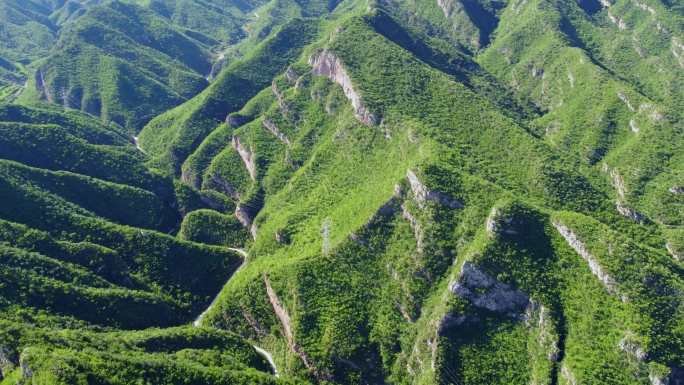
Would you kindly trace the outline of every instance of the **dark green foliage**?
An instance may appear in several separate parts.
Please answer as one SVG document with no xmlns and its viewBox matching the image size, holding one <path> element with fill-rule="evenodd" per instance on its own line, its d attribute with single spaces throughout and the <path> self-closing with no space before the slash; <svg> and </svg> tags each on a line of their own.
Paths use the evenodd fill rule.
<svg viewBox="0 0 684 385">
<path fill-rule="evenodd" d="M 199 210 L 193 211 L 186 215 L 179 231 L 179 236 L 183 239 L 195 242 L 217 245 L 223 245 L 237 248 L 242 247 L 248 242 L 249 235 L 240 222 L 233 216 L 224 215 L 212 210 Z"/>
<path fill-rule="evenodd" d="M 81 2 L 1 0 L 0 34 L 15 43 L 0 43 L 0 99 L 22 103 L 51 102 L 51 107 L 0 105 L 0 366 L 5 384 L 126 384 L 313 383 L 328 384 L 648 384 L 673 383 L 684 354 L 683 306 L 684 192 L 682 121 L 683 18 L 676 3 L 651 0 L 605 2 L 553 0 L 275 1 L 183 0 Z M 281 378 L 271 376 L 271 366 L 251 343 L 271 354 Z M 105 124 L 68 108 L 80 109 L 103 119 Z M 139 142 L 131 136 L 144 125 Z M 24 39 L 34 30 L 36 42 Z"/>
<path fill-rule="evenodd" d="M 272 78 L 300 55 L 303 45 L 311 41 L 317 31 L 315 23 L 301 20 L 294 20 L 283 27 L 259 45 L 243 59 L 226 68 L 208 88 L 192 100 L 156 118 L 148 124 L 141 134 L 142 145 L 154 155 L 163 169 L 178 172 L 182 163 L 201 142 L 203 138 L 232 112 L 238 111 L 245 103 L 270 83 Z"/>
</svg>

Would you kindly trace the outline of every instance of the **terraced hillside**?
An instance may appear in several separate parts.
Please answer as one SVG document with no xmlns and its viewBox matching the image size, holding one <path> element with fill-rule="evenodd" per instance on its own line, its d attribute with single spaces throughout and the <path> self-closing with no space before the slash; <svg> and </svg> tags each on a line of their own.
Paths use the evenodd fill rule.
<svg viewBox="0 0 684 385">
<path fill-rule="evenodd" d="M 235 383 L 406 384 L 675 384 L 684 381 L 684 115 L 684 42 L 682 4 L 659 0 L 575 1 L 560 0 L 272 1 L 263 3 L 178 1 L 51 3 L 50 20 L 59 20 L 56 43 L 45 50 L 24 48 L 35 57 L 21 67 L 32 81 L 13 104 L 0 105 L 0 273 L 0 366 L 4 384 L 231 384 Z M 85 95 L 101 95 L 111 75 L 124 85 L 99 105 Z M 81 53 L 98 62 L 114 60 L 133 72 L 105 71 Z M 61 86 L 73 90 L 60 98 L 46 97 Z M 70 6 L 85 10 L 57 19 Z"/>
</svg>

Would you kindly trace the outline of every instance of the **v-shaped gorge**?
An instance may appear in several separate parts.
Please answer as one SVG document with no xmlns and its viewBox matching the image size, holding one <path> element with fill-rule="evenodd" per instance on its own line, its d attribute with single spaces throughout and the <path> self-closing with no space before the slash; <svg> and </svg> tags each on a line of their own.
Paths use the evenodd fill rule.
<svg viewBox="0 0 684 385">
<path fill-rule="evenodd" d="M 619 1 L 596 4 L 539 0 L 500 2 L 298 2 L 281 0 L 261 4 L 180 2 L 87 2 L 56 32 L 60 39 L 95 26 L 107 29 L 121 16 L 120 30 L 137 42 L 120 46 L 199 75 L 197 88 L 170 103 L 138 79 L 115 98 L 133 120 L 118 120 L 103 112 L 64 102 L 75 91 L 51 99 L 32 81 L 13 103 L 0 106 L 1 247 L 0 360 L 4 384 L 143 383 L 192 384 L 258 383 L 567 384 L 673 384 L 682 379 L 683 317 L 681 134 L 681 13 L 671 3 Z M 55 79 L 72 74 L 66 67 L 50 65 L 55 55 L 80 60 L 59 41 L 45 58 L 21 67 L 29 80 L 48 70 Z M 114 52 L 100 28 L 84 35 L 97 50 Z M 193 83 L 168 71 L 169 78 L 154 78 L 156 86 Z M 102 67 L 87 65 L 89 80 L 102 90 Z M 237 27 L 212 36 L 212 20 Z M 41 104 L 27 95 L 43 92 Z M 112 54 L 93 53 L 100 63 Z"/>
</svg>

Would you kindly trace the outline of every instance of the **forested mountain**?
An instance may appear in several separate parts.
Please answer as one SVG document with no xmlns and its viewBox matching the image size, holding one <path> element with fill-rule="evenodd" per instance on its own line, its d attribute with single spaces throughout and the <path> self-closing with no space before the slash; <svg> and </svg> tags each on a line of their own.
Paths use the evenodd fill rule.
<svg viewBox="0 0 684 385">
<path fill-rule="evenodd" d="M 684 3 L 676 0 L 121 0 L 0 0 L 0 384 L 548 384 L 684 384 Z"/>
</svg>

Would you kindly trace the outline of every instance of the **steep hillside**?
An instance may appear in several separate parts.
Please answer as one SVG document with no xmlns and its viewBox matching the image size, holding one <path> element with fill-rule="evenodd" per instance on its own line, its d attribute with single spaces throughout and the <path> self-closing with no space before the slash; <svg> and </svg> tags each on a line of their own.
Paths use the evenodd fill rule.
<svg viewBox="0 0 684 385">
<path fill-rule="evenodd" d="M 0 115 L 3 142 L 0 146 L 0 195 L 3 203 L 0 213 L 0 274 L 2 278 L 0 308 L 1 373 L 6 383 L 30 381 L 69 384 L 86 379 L 121 384 L 132 383 L 141 372 L 155 384 L 170 381 L 181 372 L 188 383 L 275 383 L 267 363 L 250 345 L 234 334 L 182 326 L 171 329 L 131 332 L 115 331 L 155 327 L 168 327 L 187 324 L 202 312 L 230 274 L 238 267 L 244 255 L 219 241 L 212 246 L 181 240 L 166 233 L 178 227 L 181 213 L 189 207 L 204 207 L 199 196 L 194 198 L 175 190 L 173 181 L 155 174 L 144 166 L 145 157 L 120 132 L 121 128 L 102 126 L 94 119 L 73 113 L 62 113 L 16 106 L 3 106 Z"/>
<path fill-rule="evenodd" d="M 26 67 L 37 74 L 16 102 L 0 106 L 0 207 L 0 367 L 4 384 L 205 384 L 260 383 L 377 384 L 675 384 L 684 381 L 684 167 L 682 7 L 675 2 L 644 1 L 488 0 L 345 1 L 333 2 L 274 0 L 264 3 L 166 1 L 53 4 L 49 16 L 59 28 L 48 56 Z M 36 105 L 35 89 L 53 106 Z"/>
<path fill-rule="evenodd" d="M 242 40 L 247 34 L 240 28 L 251 16 L 246 15 L 260 3 L 204 2 L 196 1 L 79 1 L 34 3 L 7 0 L 0 3 L 7 11 L 3 24 L 8 44 L 0 54 L 7 61 L 2 70 L 12 73 L 2 77 L 9 83 L 24 85 L 24 79 L 28 78 L 25 89 L 7 88 L 8 97 L 20 94 L 19 100 L 26 103 L 46 102 L 80 110 L 124 126 L 135 133 L 154 116 L 192 97 L 203 89 L 215 72 L 214 64 L 227 60 L 224 50 Z M 16 67 L 15 62 L 30 66 L 25 71 Z"/>
</svg>

